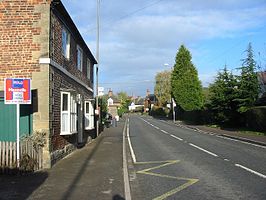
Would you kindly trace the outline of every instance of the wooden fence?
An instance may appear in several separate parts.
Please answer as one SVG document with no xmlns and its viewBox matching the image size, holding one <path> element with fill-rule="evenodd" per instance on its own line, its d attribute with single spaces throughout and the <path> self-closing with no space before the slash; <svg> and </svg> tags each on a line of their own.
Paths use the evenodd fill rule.
<svg viewBox="0 0 266 200">
<path fill-rule="evenodd" d="M 34 147 L 32 142 L 30 141 L 23 141 L 21 142 L 20 143 L 20 170 L 28 171 L 33 170 L 33 171 L 38 170 L 43 168 L 43 151 L 42 147 Z M 0 172 L 4 173 L 6 171 L 14 169 L 17 169 L 17 161 L 16 142 L 6 142 L 0 141 Z M 28 168 L 31 167 L 31 169 Z"/>
</svg>

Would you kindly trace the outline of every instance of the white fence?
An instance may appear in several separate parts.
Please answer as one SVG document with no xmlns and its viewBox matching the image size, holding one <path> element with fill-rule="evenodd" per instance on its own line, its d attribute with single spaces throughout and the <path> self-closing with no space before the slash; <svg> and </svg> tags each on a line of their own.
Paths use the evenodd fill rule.
<svg viewBox="0 0 266 200">
<path fill-rule="evenodd" d="M 42 147 L 34 147 L 31 141 L 24 141 L 20 143 L 20 168 L 23 170 L 29 170 L 28 166 L 29 167 L 31 167 L 31 170 L 38 170 L 43 168 L 43 151 Z M 16 169 L 17 167 L 16 142 L 6 142 L 0 141 L 0 172 L 2 171 L 3 172 L 7 170 L 8 169 Z"/>
</svg>

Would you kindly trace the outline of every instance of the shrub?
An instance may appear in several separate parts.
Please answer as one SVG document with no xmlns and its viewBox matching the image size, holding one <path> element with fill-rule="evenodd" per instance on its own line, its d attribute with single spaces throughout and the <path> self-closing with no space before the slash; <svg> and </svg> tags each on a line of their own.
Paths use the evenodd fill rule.
<svg viewBox="0 0 266 200">
<path fill-rule="evenodd" d="M 266 130 L 266 106 L 262 106 L 260 107 L 254 107 L 250 109 L 245 113 L 246 119 L 246 124 L 247 128 L 249 128 L 256 131 L 261 131 L 265 132 Z"/>
<path fill-rule="evenodd" d="M 169 109 L 164 107 L 154 106 L 153 107 L 151 111 L 151 115 L 157 117 L 167 117 L 169 113 Z"/>
</svg>

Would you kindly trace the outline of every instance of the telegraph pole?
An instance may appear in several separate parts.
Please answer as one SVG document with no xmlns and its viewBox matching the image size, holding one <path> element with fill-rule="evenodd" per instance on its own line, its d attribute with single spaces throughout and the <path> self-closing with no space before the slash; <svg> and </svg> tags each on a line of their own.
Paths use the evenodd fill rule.
<svg viewBox="0 0 266 200">
<path fill-rule="evenodd" d="M 98 138 L 99 132 L 99 126 L 100 114 L 99 107 L 98 90 L 99 85 L 98 81 L 98 77 L 99 63 L 99 46 L 100 26 L 99 28 L 100 24 L 100 0 L 96 0 L 97 2 L 97 33 L 96 50 L 96 57 L 97 61 L 96 70 L 96 108 L 98 111 L 98 113 L 97 113 L 99 117 L 97 117 L 96 126 L 96 135 Z"/>
</svg>

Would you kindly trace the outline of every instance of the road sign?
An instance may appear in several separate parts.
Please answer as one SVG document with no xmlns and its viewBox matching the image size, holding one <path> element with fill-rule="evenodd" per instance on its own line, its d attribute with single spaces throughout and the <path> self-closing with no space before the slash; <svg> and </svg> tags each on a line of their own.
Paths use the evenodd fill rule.
<svg viewBox="0 0 266 200">
<path fill-rule="evenodd" d="M 6 78 L 5 81 L 5 88 L 4 86 L 5 92 L 5 104 L 31 104 L 31 80 L 27 78 L 28 79 L 16 78 Z"/>
</svg>

